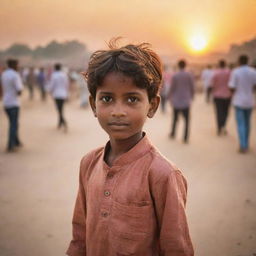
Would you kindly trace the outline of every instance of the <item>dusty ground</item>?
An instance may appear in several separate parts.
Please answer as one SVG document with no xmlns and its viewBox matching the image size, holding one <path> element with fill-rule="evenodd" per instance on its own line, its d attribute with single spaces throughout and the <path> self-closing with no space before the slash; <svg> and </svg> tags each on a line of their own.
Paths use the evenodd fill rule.
<svg viewBox="0 0 256 256">
<path fill-rule="evenodd" d="M 0 114 L 0 256 L 49 256 L 64 255 L 71 237 L 71 220 L 78 180 L 78 168 L 81 157 L 90 150 L 105 143 L 107 137 L 100 129 L 95 118 L 91 114 L 89 109 L 80 109 L 78 100 L 72 100 L 66 107 L 66 116 L 69 123 L 69 132 L 66 134 L 56 129 L 56 112 L 52 101 L 49 97 L 46 103 L 42 103 L 38 97 L 32 102 L 28 102 L 26 93 L 22 99 L 22 106 L 20 124 L 20 135 L 25 147 L 17 153 L 9 154 L 4 152 L 6 143 L 7 129 L 7 119 L 1 107 Z M 204 103 L 202 95 L 198 95 L 193 105 L 192 114 L 191 140 L 189 145 L 181 144 L 181 135 L 182 123 L 178 127 L 180 131 L 175 141 L 170 141 L 167 136 L 170 124 L 170 113 L 164 115 L 159 112 L 156 117 L 148 122 L 145 129 L 152 140 L 161 151 L 181 168 L 189 183 L 187 211 L 191 234 L 197 256 L 251 256 L 256 255 L 256 119 L 255 112 L 252 118 L 251 151 L 248 155 L 241 155 L 237 153 L 238 144 L 233 111 L 231 111 L 228 126 L 229 136 L 219 138 L 215 134 L 215 125 L 212 106 Z"/>
</svg>

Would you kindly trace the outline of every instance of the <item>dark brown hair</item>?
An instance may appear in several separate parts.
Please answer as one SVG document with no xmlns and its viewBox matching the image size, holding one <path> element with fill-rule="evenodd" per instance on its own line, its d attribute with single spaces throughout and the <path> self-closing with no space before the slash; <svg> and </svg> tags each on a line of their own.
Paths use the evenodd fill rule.
<svg viewBox="0 0 256 256">
<path fill-rule="evenodd" d="M 135 85 L 140 88 L 146 89 L 150 100 L 158 95 L 159 90 L 162 78 L 162 65 L 159 57 L 154 51 L 150 49 L 150 45 L 146 43 L 135 45 L 131 44 L 121 47 L 117 46 L 117 39 L 112 39 L 109 43 L 109 50 L 100 50 L 93 53 L 90 58 L 87 71 L 84 75 L 87 80 L 88 88 L 91 95 L 95 100 L 97 88 L 101 86 L 105 77 L 110 73 L 115 72 L 121 73 L 124 75 L 132 78 Z"/>
</svg>

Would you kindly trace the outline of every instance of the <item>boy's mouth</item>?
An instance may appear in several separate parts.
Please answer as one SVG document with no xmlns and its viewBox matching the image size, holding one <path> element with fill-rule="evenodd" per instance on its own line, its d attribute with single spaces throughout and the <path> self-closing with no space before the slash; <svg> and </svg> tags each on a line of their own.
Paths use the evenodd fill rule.
<svg viewBox="0 0 256 256">
<path fill-rule="evenodd" d="M 109 122 L 108 125 L 111 126 L 127 126 L 130 124 L 123 122 Z"/>
</svg>

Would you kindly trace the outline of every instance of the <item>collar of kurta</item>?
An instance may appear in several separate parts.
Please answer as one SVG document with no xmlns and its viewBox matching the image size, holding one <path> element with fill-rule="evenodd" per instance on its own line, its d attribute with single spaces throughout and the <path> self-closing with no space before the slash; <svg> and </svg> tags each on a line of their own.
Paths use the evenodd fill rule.
<svg viewBox="0 0 256 256">
<path fill-rule="evenodd" d="M 116 167 L 117 168 L 131 163 L 142 157 L 144 155 L 149 152 L 152 147 L 152 145 L 145 132 L 143 132 L 143 138 L 128 151 L 123 154 L 116 159 L 115 160 L 110 168 L 109 164 L 108 166 L 107 164 L 104 160 L 105 153 L 109 150 L 110 146 L 110 141 L 107 142 L 104 148 L 104 150 L 102 156 L 101 156 L 104 168 L 111 169 Z"/>
</svg>

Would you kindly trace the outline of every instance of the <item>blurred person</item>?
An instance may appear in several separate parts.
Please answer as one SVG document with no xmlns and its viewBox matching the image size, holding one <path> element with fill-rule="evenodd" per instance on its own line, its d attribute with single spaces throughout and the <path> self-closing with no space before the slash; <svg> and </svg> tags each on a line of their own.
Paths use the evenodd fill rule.
<svg viewBox="0 0 256 256">
<path fill-rule="evenodd" d="M 99 123 L 108 135 L 109 139 L 105 146 L 91 151 L 82 158 L 80 166 L 79 185 L 72 223 L 73 227 L 73 238 L 67 251 L 68 256 L 96 256 L 133 255 L 140 256 L 171 255 L 194 256 L 185 211 L 187 188 L 187 183 L 180 170 L 164 157 L 152 144 L 142 129 L 147 118 L 152 118 L 157 110 L 160 99 L 158 95 L 162 77 L 161 64 L 159 57 L 151 50 L 147 44 L 134 45 L 130 44 L 126 46 L 117 48 L 112 41 L 109 50 L 95 52 L 91 57 L 86 75 L 90 94 L 90 104 L 93 112 Z"/>
<path fill-rule="evenodd" d="M 34 97 L 34 89 L 36 82 L 36 77 L 34 69 L 34 67 L 30 67 L 28 73 L 26 77 L 26 84 L 28 88 L 29 92 L 29 98 L 31 101 Z"/>
<path fill-rule="evenodd" d="M 210 83 L 211 92 L 214 100 L 216 117 L 217 125 L 217 134 L 219 135 L 223 134 L 226 135 L 227 133 L 225 126 L 226 126 L 226 121 L 228 116 L 231 99 L 231 91 L 229 87 L 228 88 L 228 83 L 230 76 L 230 70 L 226 67 L 226 63 L 225 60 L 220 60 L 219 63 L 219 67 L 214 73 Z"/>
<path fill-rule="evenodd" d="M 245 153 L 248 151 L 249 147 L 250 123 L 251 115 L 253 108 L 255 104 L 255 98 L 254 100 L 253 90 L 256 85 L 256 72 L 253 68 L 248 66 L 248 60 L 249 60 L 247 55 L 241 55 L 238 60 L 239 64 L 239 67 L 235 68 L 231 74 L 229 82 L 229 86 L 233 93 L 233 97 L 232 101 L 235 108 L 235 112 L 240 146 L 239 151 L 241 153 Z"/>
<path fill-rule="evenodd" d="M 2 74 L 4 70 L 4 69 L 0 64 L 0 100 L 1 100 L 3 95 L 2 84 L 1 80 Z"/>
<path fill-rule="evenodd" d="M 58 126 L 57 126 L 59 130 L 62 127 L 64 127 L 64 131 L 67 131 L 67 123 L 64 117 L 64 104 L 68 97 L 69 83 L 69 79 L 67 75 L 64 71 L 61 70 L 62 66 L 60 63 L 56 63 L 54 69 L 55 67 L 55 70 L 52 74 L 49 85 L 49 91 L 52 95 L 55 101 L 55 102 L 59 117 Z"/>
<path fill-rule="evenodd" d="M 209 65 L 202 71 L 201 78 L 203 84 L 203 88 L 205 92 L 206 96 L 206 102 L 208 103 L 210 102 L 211 90 L 210 86 L 210 82 L 214 73 L 214 70 L 213 70 L 211 65 Z"/>
<path fill-rule="evenodd" d="M 190 112 L 190 106 L 194 96 L 195 87 L 193 77 L 189 72 L 185 70 L 186 66 L 186 61 L 181 59 L 178 63 L 179 70 L 173 76 L 171 82 L 171 87 L 169 93 L 169 99 L 173 109 L 173 114 L 172 129 L 170 134 L 170 138 L 175 138 L 176 130 L 176 126 L 180 113 L 184 117 L 185 123 L 183 141 L 184 143 L 188 143 L 189 135 Z"/>
<path fill-rule="evenodd" d="M 80 101 L 80 105 L 83 109 L 84 108 L 88 106 L 89 93 L 87 85 L 87 81 L 84 78 L 81 73 L 78 73 L 77 81 L 78 87 L 79 85 Z"/>
<path fill-rule="evenodd" d="M 7 148 L 7 152 L 11 152 L 16 151 L 16 147 L 22 146 L 19 137 L 18 133 L 19 123 L 19 115 L 20 103 L 18 97 L 22 93 L 23 86 L 21 78 L 18 72 L 18 61 L 15 59 L 8 59 L 7 64 L 8 68 L 3 72 L 1 78 L 3 93 L 3 105 L 9 121 L 9 131 Z"/>
<path fill-rule="evenodd" d="M 40 90 L 41 96 L 41 100 L 44 101 L 45 101 L 46 97 L 46 75 L 43 67 L 41 67 L 37 76 L 37 82 Z"/>
<path fill-rule="evenodd" d="M 233 63 L 229 63 L 229 65 L 228 66 L 230 71 L 231 71 L 235 68 L 235 64 Z"/>
<path fill-rule="evenodd" d="M 22 82 L 25 86 L 26 84 L 26 82 L 27 76 L 29 72 L 29 68 L 23 67 L 21 67 L 20 71 L 21 79 L 22 77 Z"/>
<path fill-rule="evenodd" d="M 161 110 L 164 114 L 166 110 L 166 102 L 168 98 L 168 93 L 170 89 L 171 83 L 171 72 L 168 68 L 168 66 L 164 65 L 163 69 L 163 78 L 161 87 L 160 91 L 161 103 Z"/>
</svg>

